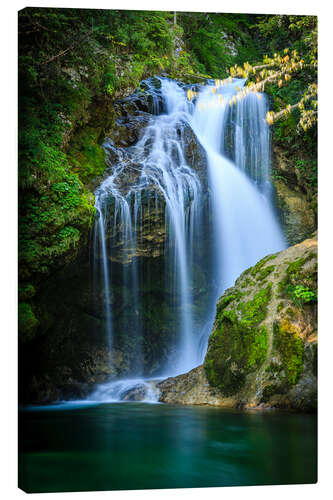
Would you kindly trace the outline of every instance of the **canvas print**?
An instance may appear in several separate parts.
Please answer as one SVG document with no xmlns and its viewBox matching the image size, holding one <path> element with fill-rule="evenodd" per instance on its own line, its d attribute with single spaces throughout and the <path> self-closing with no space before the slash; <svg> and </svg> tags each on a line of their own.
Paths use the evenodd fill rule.
<svg viewBox="0 0 333 500">
<path fill-rule="evenodd" d="M 317 482 L 317 20 L 314 16 L 40 8 L 28 8 L 18 12 L 19 138 L 19 295 L 18 299 L 19 359 L 19 488 L 29 493 L 210 487 L 313 483 Z"/>
</svg>

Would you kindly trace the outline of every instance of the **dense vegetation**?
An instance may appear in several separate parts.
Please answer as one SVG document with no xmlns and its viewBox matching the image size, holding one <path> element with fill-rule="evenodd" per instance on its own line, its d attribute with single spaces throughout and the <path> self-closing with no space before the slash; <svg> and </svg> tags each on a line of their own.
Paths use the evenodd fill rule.
<svg viewBox="0 0 333 500">
<path fill-rule="evenodd" d="M 280 117 L 273 127 L 273 143 L 287 152 L 290 160 L 294 165 L 301 188 L 306 192 L 315 208 L 317 200 L 317 52 L 317 18 L 313 16 L 300 17 L 296 16 L 273 16 L 266 21 L 260 23 L 259 28 L 263 36 L 270 40 L 271 53 L 281 52 L 289 47 L 289 54 L 296 50 L 303 64 L 300 71 L 290 72 L 287 81 L 283 78 L 283 84 L 275 81 L 265 86 L 265 91 L 271 98 L 273 116 L 280 113 Z M 281 117 L 281 110 L 284 111 Z"/>
<path fill-rule="evenodd" d="M 191 13 L 178 13 L 175 25 L 173 12 L 118 11 L 40 8 L 27 8 L 19 12 L 19 257 L 20 299 L 19 316 L 22 339 L 30 339 L 38 327 L 38 311 L 34 298 L 42 281 L 53 272 L 73 259 L 86 240 L 94 217 L 94 197 L 87 187 L 89 182 L 104 171 L 104 153 L 100 146 L 106 129 L 115 125 L 111 110 L 114 99 L 132 92 L 144 77 L 162 73 L 181 80 L 202 81 L 207 77 L 224 78 L 230 74 L 229 67 L 247 62 L 253 66 L 261 63 L 265 55 L 271 57 L 285 49 L 296 50 L 309 69 L 295 74 L 287 85 L 280 86 L 277 80 L 264 87 L 272 99 L 272 110 L 277 111 L 299 102 L 309 86 L 316 79 L 316 17 L 266 16 Z M 274 140 L 289 151 L 302 175 L 306 187 L 312 196 L 316 185 L 316 136 L 315 125 L 304 130 L 298 127 L 300 108 L 295 108 L 274 126 Z"/>
</svg>

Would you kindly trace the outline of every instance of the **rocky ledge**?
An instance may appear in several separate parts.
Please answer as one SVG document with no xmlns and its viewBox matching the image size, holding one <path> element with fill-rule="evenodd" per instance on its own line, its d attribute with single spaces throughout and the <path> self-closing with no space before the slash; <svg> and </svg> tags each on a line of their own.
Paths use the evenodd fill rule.
<svg viewBox="0 0 333 500">
<path fill-rule="evenodd" d="M 179 404 L 202 404 L 249 409 L 278 408 L 294 409 L 304 411 L 313 411 L 317 406 L 317 238 L 314 237 L 280 252 L 266 257 L 241 274 L 232 288 L 228 289 L 218 301 L 214 326 L 209 342 L 204 364 L 182 375 L 162 381 L 158 386 L 161 392 L 160 401 Z"/>
</svg>

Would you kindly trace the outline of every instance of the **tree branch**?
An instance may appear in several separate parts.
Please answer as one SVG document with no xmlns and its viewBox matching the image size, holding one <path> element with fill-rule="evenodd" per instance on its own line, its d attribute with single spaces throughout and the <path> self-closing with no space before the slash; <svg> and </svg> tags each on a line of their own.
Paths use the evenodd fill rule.
<svg viewBox="0 0 333 500">
<path fill-rule="evenodd" d="M 86 41 L 90 37 L 94 30 L 92 29 L 90 33 L 80 41 L 76 43 L 75 42 L 69 47 L 68 48 L 61 51 L 57 54 L 51 57 L 47 60 L 39 64 L 42 66 L 48 64 L 58 58 L 61 57 L 72 50 L 77 46 L 79 46 Z"/>
</svg>

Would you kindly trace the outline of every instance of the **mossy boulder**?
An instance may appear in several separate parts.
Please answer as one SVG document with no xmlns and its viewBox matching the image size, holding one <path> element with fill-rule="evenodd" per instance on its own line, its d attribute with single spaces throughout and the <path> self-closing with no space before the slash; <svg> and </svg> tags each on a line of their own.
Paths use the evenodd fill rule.
<svg viewBox="0 0 333 500">
<path fill-rule="evenodd" d="M 271 285 L 269 285 L 255 294 L 251 300 L 241 301 L 242 294 L 231 294 L 221 300 L 217 306 L 217 313 L 214 331 L 210 339 L 209 346 L 205 361 L 205 368 L 207 377 L 211 385 L 219 389 L 227 396 L 232 396 L 244 386 L 247 374 L 252 372 L 259 368 L 265 360 L 267 351 L 267 328 L 262 324 L 267 314 L 267 305 L 269 301 L 271 292 Z"/>
<path fill-rule="evenodd" d="M 247 409 L 282 408 L 295 409 L 303 411 L 313 411 L 317 404 L 317 238 L 313 237 L 276 254 L 267 256 L 259 261 L 255 266 L 244 271 L 236 281 L 234 286 L 226 291 L 217 303 L 215 322 L 209 341 L 207 353 L 203 365 L 187 373 L 161 383 L 161 401 L 186 404 L 208 404 L 227 407 L 239 407 Z"/>
<path fill-rule="evenodd" d="M 263 402 L 271 405 L 307 409 L 316 407 L 316 378 L 309 358 L 314 358 L 316 341 L 317 277 L 317 239 L 310 239 L 277 254 L 264 258 L 252 268 L 244 272 L 236 282 L 234 287 L 226 291 L 218 302 L 215 323 L 204 364 L 206 375 L 210 384 L 218 389 L 225 396 L 236 396 L 240 403 L 247 405 L 259 404 Z M 307 380 L 307 393 L 312 397 L 300 398 L 296 389 L 298 384 L 304 385 L 304 379 Z M 247 281 L 250 275 L 252 282 Z"/>
</svg>

